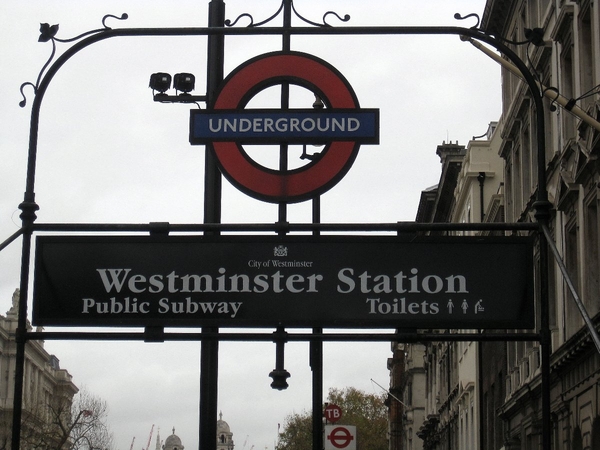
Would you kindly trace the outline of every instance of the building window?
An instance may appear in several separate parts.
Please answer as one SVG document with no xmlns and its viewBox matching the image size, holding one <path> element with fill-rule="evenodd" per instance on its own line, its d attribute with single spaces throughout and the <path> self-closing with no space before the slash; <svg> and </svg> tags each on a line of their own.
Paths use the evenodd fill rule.
<svg viewBox="0 0 600 450">
<path fill-rule="evenodd" d="M 579 66 L 581 89 L 581 95 L 584 95 L 594 87 L 593 78 L 594 80 L 593 71 L 593 44 L 591 18 L 591 7 L 589 3 L 582 9 L 579 18 L 579 52 L 580 62 Z M 582 99 L 581 108 L 587 111 L 594 102 L 594 96 Z"/>
<path fill-rule="evenodd" d="M 552 109 L 557 107 L 552 100 L 545 96 L 543 99 L 544 113 L 544 127 L 545 149 L 545 155 L 546 163 L 551 161 L 557 149 L 553 142 L 553 132 L 555 115 Z M 551 66 L 551 51 L 548 49 L 540 60 L 538 71 L 543 85 L 548 86 L 552 86 L 552 80 L 550 68 Z M 533 141 L 535 146 L 536 156 L 537 154 L 537 129 L 533 134 Z M 535 163 L 535 167 L 537 167 L 537 157 Z M 536 174 L 536 183 L 537 181 L 537 172 Z"/>
<path fill-rule="evenodd" d="M 585 237 L 586 243 L 584 247 L 585 269 L 583 300 L 589 315 L 592 316 L 599 312 L 598 295 L 600 291 L 599 254 L 599 241 L 597 196 L 595 194 L 586 205 L 585 214 Z"/>
<path fill-rule="evenodd" d="M 522 201 L 523 189 L 521 177 L 522 170 L 521 159 L 521 149 L 517 146 L 514 151 L 513 162 L 513 188 L 512 186 L 513 197 L 514 217 L 517 218 L 519 217 L 522 211 Z"/>
<path fill-rule="evenodd" d="M 576 287 L 579 276 L 577 241 L 578 239 L 577 233 L 578 229 L 576 220 L 572 220 L 565 229 L 565 263 L 568 275 Z M 580 315 L 572 295 L 565 282 L 566 297 L 565 314 L 565 338 L 569 338 L 580 328 L 581 324 Z"/>
<path fill-rule="evenodd" d="M 513 177 L 513 171 L 511 162 L 512 158 L 506 158 L 505 169 L 505 183 L 504 181 L 505 194 L 504 196 L 506 204 L 505 209 L 505 213 L 507 222 L 514 222 L 514 214 L 513 191 L 513 187 L 512 183 Z"/>
<path fill-rule="evenodd" d="M 532 148 L 531 150 L 530 130 L 528 122 L 524 122 L 521 131 L 522 166 L 522 190 L 523 194 L 522 203 L 524 206 L 528 204 L 529 199 L 533 190 L 532 188 L 534 177 L 532 177 L 533 168 L 531 154 Z"/>
<path fill-rule="evenodd" d="M 530 27 L 529 23 L 530 21 L 528 17 L 527 5 L 524 5 L 521 9 L 518 21 L 513 38 L 513 42 L 522 41 L 525 39 L 524 32 L 525 29 Z M 527 46 L 523 45 L 517 46 L 517 53 L 520 58 L 525 61 L 527 58 L 526 51 L 527 53 Z"/>
<path fill-rule="evenodd" d="M 560 82 L 560 93 L 565 97 L 569 99 L 575 97 L 574 78 L 573 43 L 571 31 L 569 31 L 560 38 L 561 49 L 560 56 L 560 68 L 559 73 L 561 77 Z M 575 120 L 572 115 L 563 110 L 559 110 L 561 115 L 563 139 L 563 146 L 567 144 L 568 140 L 575 138 Z"/>
<path fill-rule="evenodd" d="M 503 87 L 502 91 L 502 95 L 503 115 L 506 116 L 510 108 L 512 101 L 514 92 L 513 85 L 516 84 L 516 76 L 507 69 L 502 67 L 501 72 L 501 82 Z"/>
<path fill-rule="evenodd" d="M 529 9 L 528 14 L 528 19 L 527 28 L 534 29 L 532 28 L 540 27 L 540 22 L 541 20 L 539 12 L 539 0 L 531 0 L 528 2 L 526 2 Z"/>
<path fill-rule="evenodd" d="M 551 3 L 551 0 L 540 0 L 539 10 L 540 14 L 541 23 L 544 21 L 549 10 L 549 7 Z"/>
</svg>

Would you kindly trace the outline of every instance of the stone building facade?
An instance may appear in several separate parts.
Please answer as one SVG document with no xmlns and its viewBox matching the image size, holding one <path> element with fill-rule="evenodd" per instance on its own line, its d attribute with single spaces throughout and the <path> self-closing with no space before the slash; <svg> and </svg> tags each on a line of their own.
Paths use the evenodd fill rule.
<svg viewBox="0 0 600 450">
<path fill-rule="evenodd" d="M 182 442 L 180 437 L 175 433 L 175 427 L 173 427 L 172 432 L 164 441 L 161 446 L 160 432 L 157 433 L 156 444 L 156 450 L 184 450 L 185 447 Z"/>
<path fill-rule="evenodd" d="M 235 446 L 233 439 L 233 435 L 227 422 L 223 420 L 223 414 L 220 412 L 217 424 L 217 437 L 216 450 L 233 450 Z M 160 431 L 157 432 L 156 443 L 155 450 L 184 450 L 185 447 L 180 437 L 175 433 L 175 429 L 173 426 L 172 433 L 162 442 L 160 435 Z"/>
<path fill-rule="evenodd" d="M 23 394 L 23 417 L 22 436 L 35 436 L 36 431 L 43 428 L 37 421 L 50 421 L 50 414 L 48 406 L 52 405 L 56 410 L 59 406 L 69 412 L 73 397 L 78 391 L 68 371 L 60 368 L 59 360 L 45 350 L 43 341 L 29 341 L 26 346 L 25 355 L 24 385 Z M 19 291 L 15 290 L 12 300 L 12 306 L 5 316 L 0 315 L 0 448 L 10 448 L 14 394 L 14 382 L 16 345 L 15 338 L 17 323 Z M 27 440 L 22 445 L 26 448 Z"/>
<path fill-rule="evenodd" d="M 600 113 L 600 4 L 591 0 L 532 0 L 528 1 L 488 0 L 481 26 L 488 32 L 515 42 L 524 42 L 534 34 L 536 42 L 523 45 L 510 44 L 546 88 L 546 102 L 544 106 L 546 177 L 551 205 L 550 228 L 569 275 L 596 327 L 600 324 L 599 197 L 600 166 L 597 161 L 600 154 L 600 130 L 572 113 L 575 106 L 597 122 Z M 578 450 L 600 448 L 600 356 L 593 346 L 579 311 L 556 264 L 552 264 L 548 280 L 552 346 L 551 365 L 553 434 L 553 447 Z M 504 162 L 504 208 L 507 221 L 531 221 L 538 179 L 537 170 L 535 109 L 523 82 L 504 68 L 502 74 L 503 105 L 500 155 Z M 506 366 L 501 378 L 503 400 L 498 410 L 501 420 L 496 444 L 487 448 L 525 449 L 538 447 L 541 442 L 540 413 L 540 352 L 536 343 L 513 343 L 506 346 Z M 559 94 L 569 100 L 565 108 L 554 101 Z"/>
<path fill-rule="evenodd" d="M 463 449 L 476 450 L 480 448 L 479 420 L 484 407 L 481 401 L 488 396 L 482 390 L 482 373 L 479 369 L 487 356 L 480 342 L 444 342 L 442 330 L 439 342 L 424 344 L 411 344 L 406 346 L 408 352 L 420 355 L 412 360 L 413 385 L 406 384 L 404 395 L 407 411 L 422 407 L 419 415 L 413 414 L 412 423 L 406 422 L 404 427 L 407 438 L 404 449 Z M 498 153 L 500 142 L 497 123 L 492 121 L 484 135 L 469 142 L 466 147 L 452 142 L 439 145 L 436 151 L 440 159 L 442 171 L 438 185 L 423 190 L 415 222 L 423 223 L 446 222 L 468 223 L 479 222 L 492 217 L 502 195 L 503 165 Z M 475 234 L 468 231 L 453 232 L 462 235 Z M 441 233 L 432 231 L 431 235 Z M 412 437 L 412 443 L 407 439 Z"/>
<path fill-rule="evenodd" d="M 233 434 L 228 423 L 223 420 L 223 415 L 221 411 L 219 414 L 219 419 L 217 422 L 217 450 L 233 450 L 235 446 L 233 439 Z"/>
<path fill-rule="evenodd" d="M 600 3 L 590 0 L 487 0 L 481 27 L 490 34 L 504 39 L 529 67 L 544 88 L 545 146 L 545 174 L 551 206 L 549 225 L 554 242 L 595 329 L 600 326 L 600 164 L 600 129 L 597 125 L 600 115 Z M 521 450 L 542 448 L 540 344 L 533 342 L 431 343 L 425 347 L 426 391 L 424 420 L 417 428 L 425 449 Z M 534 222 L 536 192 L 538 183 L 535 109 L 525 83 L 508 69 L 502 68 L 502 114 L 492 138 L 469 144 L 462 155 L 459 148 L 446 148 L 441 156 L 442 172 L 439 185 L 423 191 L 416 219 L 423 222 Z M 588 450 L 600 448 L 600 358 L 558 264 L 551 259 L 548 277 L 535 273 L 535 282 L 548 285 L 551 335 L 551 449 Z M 469 169 L 473 162 L 471 150 L 487 146 L 492 175 L 485 173 L 483 189 L 478 193 L 477 169 Z M 574 105 L 588 117 L 573 115 Z M 559 94 L 568 100 L 564 105 L 555 101 Z M 536 298 L 538 317 L 540 305 Z"/>
</svg>

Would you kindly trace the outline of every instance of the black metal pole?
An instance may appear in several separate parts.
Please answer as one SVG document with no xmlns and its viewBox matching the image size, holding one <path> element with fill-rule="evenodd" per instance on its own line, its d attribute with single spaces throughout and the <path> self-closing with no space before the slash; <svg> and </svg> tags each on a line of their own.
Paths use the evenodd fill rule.
<svg viewBox="0 0 600 450">
<path fill-rule="evenodd" d="M 19 206 L 22 210 L 21 217 L 24 231 L 23 236 L 21 270 L 20 293 L 18 307 L 18 320 L 15 335 L 16 350 L 15 361 L 13 413 L 11 444 L 12 450 L 20 450 L 20 435 L 22 414 L 23 394 L 23 385 L 25 358 L 25 350 L 27 338 L 27 303 L 29 279 L 29 272 L 33 223 L 36 218 L 35 212 L 38 208 L 35 203 L 33 193 L 28 194 L 26 191 L 24 202 Z"/>
<path fill-rule="evenodd" d="M 477 178 L 479 182 L 480 192 L 480 221 L 483 222 L 485 217 L 484 208 L 484 185 L 486 177 L 486 173 L 484 172 L 480 172 Z"/>
<path fill-rule="evenodd" d="M 216 158 L 211 148 L 207 146 L 205 154 L 204 217 L 204 223 L 220 223 L 221 219 L 221 197 L 222 177 L 218 167 Z M 208 35 L 207 72 L 207 105 L 211 106 L 215 99 L 217 89 L 224 76 L 224 35 Z M 209 4 L 209 27 L 224 27 L 225 15 L 225 3 L 221 0 L 211 0 Z"/>
<path fill-rule="evenodd" d="M 536 116 L 536 126 L 538 173 L 538 190 L 536 200 L 533 205 L 535 212 L 535 218 L 540 226 L 539 239 L 539 270 L 540 288 L 539 292 L 540 312 L 540 323 L 539 327 L 541 358 L 541 423 L 542 433 L 541 446 L 542 450 L 552 450 L 551 399 L 551 383 L 550 372 L 551 342 L 549 296 L 549 255 L 548 242 L 542 230 L 547 227 L 550 217 L 550 210 L 552 206 L 548 199 L 546 172 L 546 153 L 544 108 L 541 93 L 536 83 L 528 79 L 529 84 L 535 106 Z M 522 69 L 524 76 L 532 78 L 531 73 Z"/>
<path fill-rule="evenodd" d="M 312 373 L 312 450 L 323 450 L 323 341 L 314 339 L 310 344 L 310 362 Z M 324 330 L 321 328 L 313 328 L 313 334 L 321 334 Z"/>
<path fill-rule="evenodd" d="M 551 350 L 551 336 L 549 316 L 549 298 L 547 285 L 549 281 L 548 275 L 549 263 L 548 245 L 544 233 L 540 233 L 539 237 L 540 253 L 540 262 L 539 266 L 541 283 L 540 290 L 540 310 L 541 322 L 539 332 L 540 336 L 541 364 L 541 374 L 542 434 L 542 450 L 551 450 L 551 383 L 550 374 L 551 368 L 550 364 Z M 541 222 L 546 223 L 546 219 L 537 219 Z"/>
<path fill-rule="evenodd" d="M 283 29 L 289 31 L 282 33 L 282 49 L 287 52 L 291 50 L 291 36 L 289 32 L 291 28 L 291 0 L 284 0 L 284 18 Z M 282 143 L 280 146 L 279 171 L 285 173 L 288 169 L 288 153 L 289 147 L 288 143 Z M 281 82 L 281 109 L 285 110 L 289 109 L 289 98 L 290 86 L 288 82 Z M 287 202 L 280 202 L 278 206 L 278 222 L 283 224 L 287 222 Z"/>
<path fill-rule="evenodd" d="M 390 333 L 339 333 L 319 333 L 312 329 L 309 333 L 296 332 L 284 335 L 287 342 L 309 342 L 313 340 L 318 340 L 330 342 L 400 342 L 406 343 L 425 342 L 491 342 L 498 341 L 511 342 L 524 341 L 537 342 L 541 340 L 539 333 L 519 333 L 491 332 L 482 334 L 462 333 L 431 333 L 420 333 L 406 329 L 402 332 Z M 26 340 L 70 340 L 85 341 L 89 340 L 102 341 L 148 341 L 148 334 L 144 332 L 77 332 L 61 331 L 53 332 L 45 331 L 37 332 L 33 331 L 27 333 Z M 257 332 L 244 332 L 228 333 L 203 331 L 199 333 L 195 332 L 165 332 L 161 337 L 164 341 L 181 342 L 212 340 L 231 342 L 273 342 L 273 333 Z"/>
<path fill-rule="evenodd" d="M 202 339 L 201 346 L 200 371 L 199 450 L 215 450 L 217 443 L 218 377 L 219 341 Z M 204 223 L 221 223 L 221 198 L 222 178 L 216 162 L 216 158 L 211 148 L 207 147 L 205 157 L 205 166 Z M 224 53 L 224 35 L 212 35 L 208 37 L 207 72 L 207 104 L 211 105 L 214 100 L 218 86 L 223 79 Z M 209 27 L 224 27 L 225 17 L 225 3 L 221 0 L 211 0 L 209 4 Z M 202 330 L 203 334 L 218 333 L 218 328 L 206 328 Z"/>
<path fill-rule="evenodd" d="M 323 341 L 315 339 L 310 342 L 310 362 L 312 373 L 312 427 L 313 431 L 312 450 L 322 450 L 323 446 L 323 346 Z M 312 207 L 313 223 L 320 223 L 320 197 L 318 196 L 313 199 Z M 317 335 L 323 333 L 323 328 L 313 328 L 313 334 Z M 314 236 L 321 234 L 317 229 L 313 233 Z"/>
<path fill-rule="evenodd" d="M 217 423 L 218 379 L 218 364 L 219 340 L 202 339 L 201 345 L 200 380 L 200 406 L 199 429 L 199 449 L 204 450 L 215 450 L 217 442 L 217 432 L 216 427 Z M 202 332 L 208 334 L 218 332 L 217 328 L 203 328 Z"/>
<path fill-rule="evenodd" d="M 540 311 L 540 323 L 539 327 L 541 359 L 541 405 L 542 439 L 541 446 L 542 450 L 552 450 L 551 399 L 551 381 L 550 374 L 551 341 L 549 297 L 549 255 L 548 242 L 544 233 L 539 231 L 539 269 L 540 289 L 539 293 Z M 535 102 L 538 148 L 538 193 L 536 201 L 533 206 L 535 210 L 535 217 L 541 229 L 548 226 L 551 204 L 548 200 L 546 177 L 545 138 L 543 105 L 541 94 L 537 89 L 533 97 Z"/>
<path fill-rule="evenodd" d="M 25 351 L 27 339 L 27 307 L 29 280 L 29 273 L 31 253 L 31 244 L 36 216 L 36 212 L 39 208 L 35 201 L 35 181 L 40 110 L 44 89 L 38 86 L 32 108 L 30 127 L 26 187 L 24 195 L 24 201 L 18 206 L 22 211 L 21 215 L 23 236 L 21 264 L 20 291 L 17 327 L 15 335 L 16 348 L 13 402 L 13 415 L 11 445 L 12 450 L 20 450 L 20 437 L 22 414 L 24 370 L 25 360 Z"/>
<path fill-rule="evenodd" d="M 285 368 L 285 344 L 287 341 L 288 334 L 283 327 L 278 327 L 273 334 L 276 347 L 276 354 L 275 369 L 268 375 L 273 379 L 271 386 L 273 389 L 284 390 L 288 388 L 287 380 L 290 376 L 289 372 Z"/>
</svg>

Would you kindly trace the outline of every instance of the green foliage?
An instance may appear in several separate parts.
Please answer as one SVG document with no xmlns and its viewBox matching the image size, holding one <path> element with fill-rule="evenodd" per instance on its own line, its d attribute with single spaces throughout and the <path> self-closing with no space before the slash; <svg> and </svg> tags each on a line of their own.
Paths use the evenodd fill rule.
<svg viewBox="0 0 600 450">
<path fill-rule="evenodd" d="M 388 450 L 387 427 L 387 409 L 384 403 L 385 398 L 379 395 L 369 394 L 354 388 L 349 387 L 344 389 L 330 389 L 326 402 L 335 404 L 341 408 L 343 413 L 340 421 L 335 423 L 342 425 L 353 425 L 357 427 L 357 450 Z M 279 436 L 277 450 L 312 450 L 312 413 L 304 410 L 301 414 L 294 413 L 286 417 L 283 429 Z"/>
<path fill-rule="evenodd" d="M 295 413 L 287 416 L 284 425 L 283 430 L 279 435 L 277 450 L 312 450 L 312 417 L 310 412 L 304 411 L 299 414 Z"/>
</svg>

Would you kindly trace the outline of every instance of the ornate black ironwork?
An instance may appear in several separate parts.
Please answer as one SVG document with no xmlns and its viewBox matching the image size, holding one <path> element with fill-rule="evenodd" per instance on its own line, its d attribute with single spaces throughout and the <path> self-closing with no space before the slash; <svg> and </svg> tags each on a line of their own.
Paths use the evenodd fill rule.
<svg viewBox="0 0 600 450">
<path fill-rule="evenodd" d="M 531 59 L 529 50 L 532 44 L 537 47 L 544 45 L 543 34 L 544 36 L 544 30 L 540 28 L 526 29 L 524 31 L 525 41 L 515 41 L 507 39 L 501 36 L 494 36 L 495 39 L 503 43 L 516 46 L 527 45 L 526 56 L 531 72 L 540 88 L 541 95 L 543 96 L 546 91 L 551 91 L 556 92 L 556 98 L 560 96 L 558 89 L 554 87 L 549 87 L 542 90 L 542 85 L 541 78 L 535 69 L 535 65 Z M 481 22 L 480 18 L 477 14 L 473 13 L 463 16 L 459 13 L 455 13 L 454 18 L 457 20 L 464 20 L 473 17 L 477 18 L 477 24 L 470 29 L 481 31 L 479 28 Z M 552 102 L 549 109 L 553 112 L 557 110 L 555 105 L 556 99 Z M 573 105 L 578 99 L 573 101 Z"/>
<path fill-rule="evenodd" d="M 463 16 L 459 13 L 455 13 L 454 18 L 457 20 L 465 20 L 469 18 L 474 17 L 477 19 L 477 24 L 470 28 L 475 29 L 479 29 L 479 26 L 481 22 L 478 14 L 474 13 L 469 14 L 465 16 Z"/>
<path fill-rule="evenodd" d="M 35 84 L 31 82 L 24 82 L 20 87 L 20 91 L 23 99 L 19 104 L 20 107 L 25 107 L 27 102 L 24 92 L 24 87 L 29 86 L 33 87 L 34 95 L 36 94 L 41 80 L 43 76 L 56 54 L 56 42 L 64 43 L 68 43 L 76 41 L 88 36 L 108 30 L 113 29 L 107 26 L 106 22 L 110 17 L 119 20 L 124 20 L 128 19 L 128 14 L 124 13 L 120 16 L 121 17 L 109 14 L 105 15 L 102 19 L 102 26 L 104 27 L 88 31 L 72 38 L 64 39 L 60 39 L 55 36 L 59 30 L 59 25 L 57 24 L 51 25 L 47 23 L 40 24 L 40 35 L 37 42 L 52 42 L 52 50 L 50 56 L 40 71 Z"/>
<path fill-rule="evenodd" d="M 531 92 L 535 111 L 538 163 L 537 174 L 538 184 L 536 200 L 533 205 L 536 222 L 529 224 L 478 224 L 478 226 L 496 226 L 503 230 L 524 226 L 532 230 L 547 227 L 551 208 L 547 190 L 544 110 L 536 76 L 530 69 L 500 37 L 495 37 L 479 29 L 480 21 L 476 14 L 454 16 L 460 21 L 475 16 L 478 23 L 472 28 L 447 27 L 333 27 L 326 22 L 327 17 L 332 14 L 342 21 L 348 21 L 350 17 L 328 12 L 324 14 L 322 24 L 306 20 L 294 9 L 292 0 L 283 0 L 277 13 L 264 21 L 255 24 L 251 14 L 242 14 L 232 24 L 229 20 L 227 26 L 232 27 L 242 18 L 249 17 L 250 26 L 225 29 L 222 16 L 216 15 L 224 11 L 223 0 L 211 0 L 215 14 L 214 23 L 209 17 L 209 28 L 149 28 L 112 30 L 106 26 L 106 19 L 118 16 L 105 16 L 102 22 L 103 29 L 94 30 L 68 40 L 57 39 L 58 25 L 42 24 L 40 42 L 52 41 L 53 53 L 41 71 L 36 84 L 23 83 L 21 90 L 28 85 L 33 87 L 35 94 L 30 125 L 30 134 L 26 189 L 24 201 L 21 205 L 23 225 L 20 233 L 23 244 L 21 266 L 21 294 L 18 319 L 13 418 L 12 449 L 19 450 L 26 341 L 40 339 L 63 339 L 142 340 L 149 337 L 145 333 L 115 333 L 29 332 L 27 325 L 27 307 L 32 233 L 50 225 L 34 224 L 36 205 L 34 190 L 40 105 L 49 82 L 60 67 L 78 51 L 103 39 L 126 36 L 198 36 L 223 37 L 227 35 L 282 35 L 285 49 L 289 47 L 290 36 L 299 34 L 324 35 L 373 35 L 377 34 L 410 35 L 449 35 L 466 36 L 490 45 L 502 53 L 521 73 Z M 549 450 L 551 431 L 550 408 L 550 362 L 551 340 L 548 304 L 548 287 L 540 282 L 541 321 L 538 333 L 520 334 L 444 334 L 443 340 L 453 341 L 464 340 L 474 341 L 493 340 L 531 340 L 540 342 L 542 367 L 541 391 L 542 403 L 542 448 Z M 336 334 L 313 330 L 312 334 L 293 333 L 259 336 L 255 333 L 238 333 L 227 336 L 215 329 L 204 329 L 201 334 L 185 333 L 165 334 L 164 339 L 213 341 L 228 340 L 279 340 L 281 348 L 284 340 L 301 340 L 319 343 L 328 340 L 350 341 L 355 340 L 380 340 L 401 342 L 424 341 L 427 337 L 414 333 L 389 335 L 368 333 Z M 216 405 L 215 399 L 204 395 L 207 391 L 216 392 L 211 379 L 201 380 L 201 414 Z M 546 233 L 539 235 L 539 269 L 542 279 L 549 271 Z M 269 225 L 282 235 L 295 228 L 280 215 L 279 222 Z M 283 11 L 286 19 L 283 27 L 254 29 L 273 20 Z M 53 62 L 56 42 L 70 42 L 80 39 Z M 467 224 L 411 224 L 410 227 L 424 226 L 431 230 L 437 227 L 467 229 Z M 299 19 L 313 27 L 291 27 L 290 22 L 292 9 Z M 201 373 L 207 373 L 211 360 L 216 354 L 213 347 L 209 356 L 203 357 Z M 309 226 L 315 234 L 331 225 L 321 224 L 315 213 L 314 223 Z M 214 436 L 207 431 L 209 426 L 202 429 L 206 448 L 214 444 Z M 222 231 L 227 225 L 206 222 L 206 231 Z M 284 370 L 282 364 L 274 373 L 282 386 Z M 83 231 L 86 227 L 81 224 L 69 224 L 73 231 Z M 313 435 L 320 439 L 323 430 L 314 425 Z M 440 341 L 440 334 L 430 336 L 432 341 Z M 102 231 L 109 231 L 110 225 L 101 224 Z M 206 175 L 206 184 L 216 181 Z M 377 224 L 368 224 L 369 230 L 377 228 Z M 213 205 L 209 207 L 218 210 L 221 205 Z M 114 229 L 122 231 L 121 225 L 116 225 Z M 220 219 L 220 211 L 212 216 Z M 17 236 L 16 232 L 9 240 L 13 241 Z M 208 425 L 217 422 L 205 420 Z M 312 403 L 321 406 L 320 400 Z M 313 420 L 315 424 L 320 424 L 320 420 Z M 319 448 L 319 441 L 313 448 Z M 124 14 L 120 20 L 128 18 Z M 530 42 L 536 45 L 530 36 Z"/>
<path fill-rule="evenodd" d="M 332 15 L 336 17 L 342 22 L 348 22 L 350 19 L 350 15 L 346 14 L 343 18 L 335 12 L 331 11 L 326 12 L 323 16 L 321 24 L 311 21 L 299 14 L 294 5 L 293 0 L 291 3 L 292 9 L 296 16 L 303 21 L 308 24 L 319 27 L 330 27 L 333 25 L 328 24 L 326 20 L 327 16 Z"/>
<path fill-rule="evenodd" d="M 224 24 L 228 27 L 233 27 L 243 18 L 247 18 L 251 21 L 246 27 L 260 27 L 270 22 L 280 15 L 284 8 L 285 4 L 285 0 L 282 1 L 277 11 L 269 17 L 259 22 L 255 23 L 252 15 L 248 13 L 244 13 L 238 16 L 234 21 L 227 19 Z M 321 23 L 309 20 L 300 14 L 295 7 L 293 0 L 290 0 L 290 6 L 296 17 L 305 23 L 317 27 L 329 27 L 333 26 L 326 21 L 327 17 L 331 15 L 335 16 L 342 22 L 348 22 L 351 16 L 347 14 L 342 17 L 338 13 L 331 11 L 326 12 L 323 16 Z"/>
</svg>

